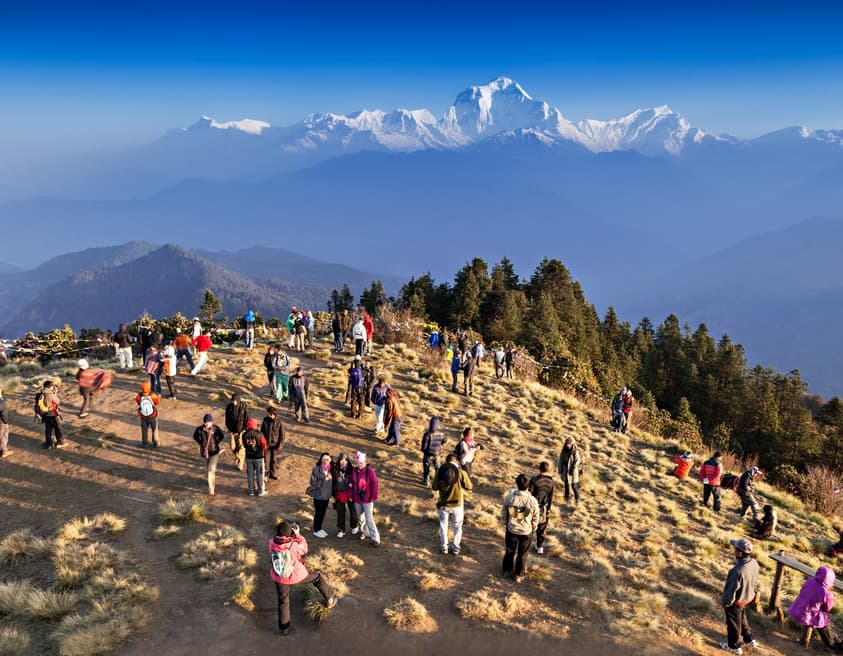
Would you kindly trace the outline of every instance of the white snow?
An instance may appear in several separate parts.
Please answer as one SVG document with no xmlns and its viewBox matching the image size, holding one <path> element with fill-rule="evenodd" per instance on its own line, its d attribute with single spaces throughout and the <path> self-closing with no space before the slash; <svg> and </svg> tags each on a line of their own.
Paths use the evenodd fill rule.
<svg viewBox="0 0 843 656">
<path fill-rule="evenodd" d="M 237 121 L 218 122 L 214 118 L 207 116 L 203 116 L 202 120 L 208 123 L 210 127 L 223 130 L 234 129 L 252 135 L 260 135 L 263 130 L 271 127 L 269 123 L 263 121 L 252 119 L 244 119 Z"/>
</svg>

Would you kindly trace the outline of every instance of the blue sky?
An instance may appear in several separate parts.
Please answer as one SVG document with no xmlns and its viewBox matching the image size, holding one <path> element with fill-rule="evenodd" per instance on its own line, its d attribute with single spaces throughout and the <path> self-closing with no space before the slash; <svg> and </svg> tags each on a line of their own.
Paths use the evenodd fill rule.
<svg viewBox="0 0 843 656">
<path fill-rule="evenodd" d="M 278 125 L 295 122 L 311 111 L 349 111 L 361 108 L 426 107 L 440 115 L 462 88 L 504 74 L 519 81 L 532 95 L 559 107 L 568 118 L 609 118 L 643 107 L 667 104 L 707 130 L 751 136 L 789 125 L 843 128 L 843 41 L 838 34 L 842 10 L 821 4 L 743 3 L 736 9 L 718 5 L 602 3 L 594 10 L 560 4 L 470 3 L 410 3 L 314 3 L 311 11 L 295 4 L 204 3 L 176 9 L 157 3 L 110 3 L 108 9 L 91 4 L 37 5 L 36 10 L 3 6 L 0 13 L 0 160 L 14 153 L 50 153 L 85 148 L 108 149 L 149 141 L 168 128 L 190 125 L 203 113 L 222 119 L 259 118 Z"/>
</svg>

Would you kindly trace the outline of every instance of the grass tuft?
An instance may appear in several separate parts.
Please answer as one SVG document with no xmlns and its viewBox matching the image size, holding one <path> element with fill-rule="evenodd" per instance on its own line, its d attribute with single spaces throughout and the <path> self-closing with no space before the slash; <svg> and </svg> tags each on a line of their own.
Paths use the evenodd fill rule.
<svg viewBox="0 0 843 656">
<path fill-rule="evenodd" d="M 84 542 L 107 536 L 124 530 L 126 524 L 125 520 L 111 513 L 103 513 L 92 518 L 86 517 L 73 519 L 63 525 L 58 534 L 60 539 L 73 542 Z"/>
<path fill-rule="evenodd" d="M 43 555 L 49 551 L 51 547 L 50 541 L 36 536 L 28 529 L 24 529 L 12 533 L 6 536 L 0 543 L 0 565 L 13 565 L 25 560 L 35 558 Z"/>
<path fill-rule="evenodd" d="M 158 508 L 158 515 L 162 522 L 177 524 L 186 524 L 199 521 L 204 518 L 204 506 L 202 503 L 190 500 L 177 500 L 169 498 Z"/>
<path fill-rule="evenodd" d="M 5 626 L 0 629 L 0 653 L 4 656 L 28 656 L 33 653 L 31 644 L 32 640 L 30 636 L 23 628 L 16 626 Z"/>
<path fill-rule="evenodd" d="M 416 633 L 435 633 L 438 629 L 438 624 L 423 605 L 408 595 L 403 599 L 387 607 L 384 611 L 384 615 L 388 624 L 398 630 Z"/>
</svg>

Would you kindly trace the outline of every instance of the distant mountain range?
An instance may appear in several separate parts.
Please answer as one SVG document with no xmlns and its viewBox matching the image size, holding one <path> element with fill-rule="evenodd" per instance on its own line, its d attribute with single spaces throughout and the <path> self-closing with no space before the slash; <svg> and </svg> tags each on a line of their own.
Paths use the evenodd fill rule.
<svg viewBox="0 0 843 656">
<path fill-rule="evenodd" d="M 349 267 L 325 263 L 283 250 L 259 247 L 237 252 L 198 253 L 170 244 L 161 247 L 143 242 L 131 242 L 117 247 L 90 249 L 57 257 L 31 271 L 0 275 L 0 313 L 6 318 L 0 329 L 3 337 L 19 336 L 28 331 L 48 330 L 68 323 L 76 330 L 86 327 L 114 328 L 119 322 L 130 321 L 146 311 L 156 317 L 182 312 L 189 315 L 198 312 L 205 289 L 211 289 L 221 301 L 224 315 L 235 317 L 251 309 L 259 311 L 265 318 L 286 316 L 292 306 L 316 310 L 325 309 L 331 290 L 347 283 L 356 295 L 373 280 L 383 277 Z M 384 287 L 394 293 L 398 284 L 395 279 L 385 278 Z"/>
<path fill-rule="evenodd" d="M 0 204 L 4 239 L 16 246 L 2 257 L 18 265 L 56 254 L 49 249 L 81 250 L 104 240 L 187 241 L 196 254 L 229 271 L 263 285 L 269 268 L 280 278 L 300 286 L 320 282 L 291 278 L 290 268 L 257 250 L 246 260 L 224 254 L 260 244 L 316 254 L 320 260 L 390 274 L 401 280 L 427 271 L 447 280 L 467 259 L 478 256 L 494 262 L 506 254 L 526 274 L 544 255 L 563 259 L 600 310 L 614 304 L 633 323 L 645 313 L 658 323 L 667 312 L 678 312 L 682 320 L 700 317 L 740 338 L 760 360 L 782 367 L 798 366 L 823 393 L 837 388 L 843 366 L 815 381 L 808 366 L 797 361 L 802 349 L 774 336 L 801 335 L 805 322 L 793 303 L 837 292 L 826 284 L 839 252 L 812 238 L 820 224 L 803 222 L 810 217 L 843 219 L 843 130 L 790 127 L 749 140 L 708 132 L 666 106 L 637 110 L 614 120 L 571 120 L 559 109 L 534 98 L 517 82 L 504 77 L 462 91 L 439 119 L 425 108 L 314 114 L 291 126 L 274 126 L 260 119 L 225 120 L 205 117 L 189 127 L 171 130 L 143 148 L 44 171 L 41 181 L 33 177 L 30 197 Z M 788 294 L 768 299 L 771 313 L 782 302 L 781 322 L 754 322 L 760 315 L 746 299 L 764 298 L 769 283 L 755 272 L 781 277 L 783 260 L 775 249 L 793 246 L 765 236 L 795 226 L 785 242 L 805 243 L 801 261 L 812 265 L 774 286 Z M 27 278 L 13 289 L 0 286 L 0 302 L 28 291 L 21 308 L 41 289 Z M 809 325 L 833 324 L 836 315 L 819 300 L 806 314 L 817 317 Z M 732 278 L 715 289 L 706 274 Z M 343 282 L 344 270 L 333 268 L 331 287 Z M 33 230 L 59 239 L 33 238 Z"/>
</svg>

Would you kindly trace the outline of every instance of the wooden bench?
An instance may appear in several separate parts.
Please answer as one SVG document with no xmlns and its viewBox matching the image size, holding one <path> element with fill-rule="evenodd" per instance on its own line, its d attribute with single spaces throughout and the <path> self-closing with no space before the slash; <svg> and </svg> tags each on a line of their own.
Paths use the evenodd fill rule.
<svg viewBox="0 0 843 656">
<path fill-rule="evenodd" d="M 792 557 L 785 555 L 782 550 L 777 553 L 770 556 L 776 563 L 776 570 L 770 598 L 768 605 L 768 611 L 783 615 L 783 614 L 778 608 L 778 599 L 785 568 L 793 569 L 801 573 L 807 577 L 812 577 L 817 573 L 815 569 L 808 566 Z M 804 644 L 809 644 L 812 636 L 812 631 L 811 627 L 804 627 L 802 637 L 800 641 Z M 843 582 L 836 580 L 833 586 L 836 590 L 843 591 Z"/>
</svg>

